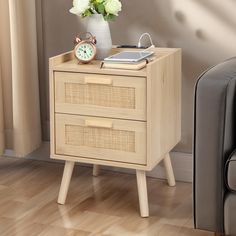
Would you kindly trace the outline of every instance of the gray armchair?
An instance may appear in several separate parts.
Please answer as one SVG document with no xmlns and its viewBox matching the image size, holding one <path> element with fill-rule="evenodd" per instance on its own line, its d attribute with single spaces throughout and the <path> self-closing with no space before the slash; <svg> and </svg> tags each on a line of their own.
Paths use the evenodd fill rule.
<svg viewBox="0 0 236 236">
<path fill-rule="evenodd" d="M 236 235 L 236 143 L 236 58 L 232 58 L 210 69 L 200 76 L 195 89 L 194 143 L 194 219 L 196 228 L 216 232 L 217 234 Z"/>
</svg>

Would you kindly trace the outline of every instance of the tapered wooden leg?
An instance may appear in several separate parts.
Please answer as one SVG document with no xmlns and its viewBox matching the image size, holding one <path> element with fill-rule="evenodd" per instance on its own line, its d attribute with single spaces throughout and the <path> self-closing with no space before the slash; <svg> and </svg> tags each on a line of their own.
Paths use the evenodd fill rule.
<svg viewBox="0 0 236 236">
<path fill-rule="evenodd" d="M 141 170 L 136 170 L 137 183 L 138 191 L 139 200 L 140 210 L 141 217 L 148 217 L 149 215 L 148 197 L 147 191 L 146 176 L 146 172 Z"/>
<path fill-rule="evenodd" d="M 76 162 L 66 161 L 65 164 L 64 171 L 60 188 L 58 199 L 58 203 L 61 204 L 65 204 L 66 199 L 70 183 L 73 170 L 75 163 Z"/>
<path fill-rule="evenodd" d="M 167 154 L 166 155 L 163 161 L 164 161 L 164 164 L 166 172 L 168 184 L 170 186 L 175 186 L 176 184 L 173 170 L 170 157 L 169 153 Z"/>
<path fill-rule="evenodd" d="M 99 175 L 100 171 L 100 166 L 98 165 L 93 165 L 93 176 L 96 177 Z"/>
</svg>

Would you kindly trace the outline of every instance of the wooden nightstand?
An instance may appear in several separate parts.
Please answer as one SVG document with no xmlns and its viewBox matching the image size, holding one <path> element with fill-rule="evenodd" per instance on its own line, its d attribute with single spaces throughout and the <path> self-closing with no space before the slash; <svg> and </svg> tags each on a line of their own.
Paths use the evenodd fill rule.
<svg viewBox="0 0 236 236">
<path fill-rule="evenodd" d="M 141 217 L 149 217 L 146 181 L 146 172 L 151 170 L 163 160 L 166 170 L 169 186 L 175 186 L 175 180 L 169 154 L 170 150 L 180 141 L 181 131 L 181 49 L 155 48 L 156 59 L 147 65 L 144 69 L 135 71 L 127 70 L 100 69 L 100 62 L 96 61 L 87 65 L 79 65 L 74 58 L 73 53 L 69 52 L 50 59 L 50 100 L 51 144 L 51 158 L 66 161 L 58 201 L 61 205 L 65 203 L 71 177 L 75 162 L 88 163 L 94 164 L 94 176 L 98 175 L 98 165 L 103 165 L 135 169 L 136 170 Z"/>
</svg>

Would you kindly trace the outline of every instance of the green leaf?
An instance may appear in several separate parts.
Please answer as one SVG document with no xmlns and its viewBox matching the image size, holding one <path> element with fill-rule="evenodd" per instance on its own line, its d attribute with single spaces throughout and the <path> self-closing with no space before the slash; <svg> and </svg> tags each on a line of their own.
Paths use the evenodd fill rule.
<svg viewBox="0 0 236 236">
<path fill-rule="evenodd" d="M 87 9 L 82 15 L 83 19 L 84 17 L 88 17 L 92 15 L 93 14 L 90 9 Z"/>
<path fill-rule="evenodd" d="M 116 17 L 116 16 L 112 14 L 108 14 L 104 16 L 104 19 L 107 21 L 114 21 Z"/>
<path fill-rule="evenodd" d="M 99 13 L 103 15 L 105 14 L 105 8 L 103 4 L 101 3 L 102 4 L 98 4 L 97 8 L 98 12 Z"/>
</svg>

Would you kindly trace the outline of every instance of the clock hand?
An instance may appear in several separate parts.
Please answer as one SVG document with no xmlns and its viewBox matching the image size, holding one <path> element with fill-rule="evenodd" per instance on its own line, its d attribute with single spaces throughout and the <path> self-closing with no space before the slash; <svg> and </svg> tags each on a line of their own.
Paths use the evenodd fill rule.
<svg viewBox="0 0 236 236">
<path fill-rule="evenodd" d="M 89 55 L 86 51 L 86 54 L 89 58 Z"/>
<path fill-rule="evenodd" d="M 87 56 L 88 57 L 87 51 L 85 49 L 84 51 L 84 56 Z"/>
</svg>

